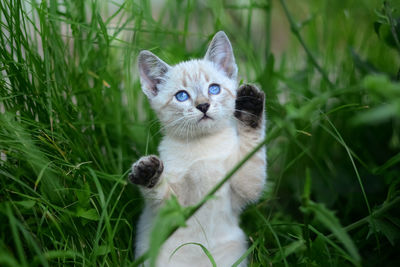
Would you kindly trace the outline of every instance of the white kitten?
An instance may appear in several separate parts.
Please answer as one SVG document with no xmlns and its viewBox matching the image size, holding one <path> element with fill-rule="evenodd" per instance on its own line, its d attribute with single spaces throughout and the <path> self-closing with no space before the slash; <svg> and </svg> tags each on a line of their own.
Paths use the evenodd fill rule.
<svg viewBox="0 0 400 267">
<path fill-rule="evenodd" d="M 153 221 L 164 200 L 174 193 L 182 206 L 194 205 L 211 189 L 251 150 L 264 139 L 265 126 L 264 111 L 264 94 L 253 85 L 244 85 L 237 89 L 237 69 L 231 45 L 224 32 L 218 32 L 213 38 L 204 59 L 187 61 L 171 67 L 149 51 L 142 51 L 139 55 L 139 66 L 142 89 L 147 96 L 161 123 L 165 135 L 159 147 L 159 158 L 155 155 L 143 157 L 133 164 L 129 180 L 139 185 L 146 203 L 137 228 L 136 256 L 140 256 L 148 249 L 150 233 Z M 190 242 L 201 243 L 210 251 L 219 267 L 231 266 L 247 249 L 246 237 L 240 228 L 238 218 L 242 208 L 248 203 L 258 199 L 266 181 L 266 155 L 264 147 L 258 152 L 216 193 L 216 197 L 206 203 L 187 223 L 187 227 L 178 229 L 164 244 L 157 259 L 157 266 L 210 266 L 209 260 L 200 247 L 191 245 L 183 246 L 170 258 L 173 251 L 180 245 Z M 239 266 L 247 266 L 245 260 Z"/>
</svg>

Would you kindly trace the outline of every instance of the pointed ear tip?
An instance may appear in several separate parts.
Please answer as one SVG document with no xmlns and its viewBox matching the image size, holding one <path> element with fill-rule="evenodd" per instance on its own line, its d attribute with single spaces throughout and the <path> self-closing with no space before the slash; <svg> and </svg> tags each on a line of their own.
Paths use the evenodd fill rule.
<svg viewBox="0 0 400 267">
<path fill-rule="evenodd" d="M 223 31 L 222 30 L 218 31 L 215 35 L 225 35 L 226 37 L 226 33 Z"/>
<path fill-rule="evenodd" d="M 229 40 L 228 36 L 227 35 L 224 31 L 219 31 L 215 34 L 214 38 L 216 38 L 220 39 L 220 38 Z"/>
<path fill-rule="evenodd" d="M 138 55 L 139 60 L 140 59 L 144 57 L 153 55 L 150 51 L 146 50 L 141 50 Z"/>
<path fill-rule="evenodd" d="M 145 64 L 152 59 L 157 58 L 153 53 L 148 50 L 141 50 L 138 55 L 137 60 L 139 67 L 143 66 L 143 64 Z"/>
<path fill-rule="evenodd" d="M 145 58 L 147 54 L 147 52 L 146 54 L 147 50 L 141 50 L 138 55 L 137 60 L 138 64 L 140 65 L 143 61 Z"/>
</svg>

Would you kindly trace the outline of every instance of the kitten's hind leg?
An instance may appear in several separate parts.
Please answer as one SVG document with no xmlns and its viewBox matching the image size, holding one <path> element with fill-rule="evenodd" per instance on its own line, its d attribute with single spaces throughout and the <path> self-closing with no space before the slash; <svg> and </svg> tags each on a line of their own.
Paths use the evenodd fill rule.
<svg viewBox="0 0 400 267">
<path fill-rule="evenodd" d="M 248 153 L 264 139 L 265 135 L 264 93 L 254 85 L 244 84 L 239 88 L 237 93 L 235 117 L 238 119 L 238 131 L 240 142 L 240 150 L 239 157 L 242 158 Z M 257 152 L 232 178 L 231 183 L 231 187 L 233 190 L 233 201 L 234 207 L 242 208 L 246 203 L 256 201 L 259 197 L 264 187 L 266 176 L 266 156 L 265 147 Z"/>
<path fill-rule="evenodd" d="M 146 199 L 151 199 L 152 201 L 159 202 L 163 200 L 165 195 L 166 195 L 167 189 L 166 183 L 162 181 L 164 166 L 162 161 L 158 157 L 153 155 L 142 157 L 132 165 L 132 169 L 129 175 L 129 181 L 133 183 L 138 185 L 144 195 Z"/>
</svg>

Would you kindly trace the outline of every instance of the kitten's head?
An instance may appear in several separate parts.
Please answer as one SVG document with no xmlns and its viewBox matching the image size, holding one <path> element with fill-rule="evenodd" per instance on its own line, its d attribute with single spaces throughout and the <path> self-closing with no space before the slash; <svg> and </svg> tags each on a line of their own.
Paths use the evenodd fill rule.
<svg viewBox="0 0 400 267">
<path fill-rule="evenodd" d="M 167 135 L 182 138 L 204 136 L 218 131 L 232 124 L 235 105 L 237 82 L 237 69 L 231 45 L 225 33 L 221 31 L 216 34 L 211 42 L 204 58 L 197 60 L 192 60 L 180 63 L 174 66 L 170 66 L 149 51 L 141 51 L 138 60 L 140 73 L 140 77 L 142 89 L 149 99 L 152 107 L 156 112 Z"/>
</svg>

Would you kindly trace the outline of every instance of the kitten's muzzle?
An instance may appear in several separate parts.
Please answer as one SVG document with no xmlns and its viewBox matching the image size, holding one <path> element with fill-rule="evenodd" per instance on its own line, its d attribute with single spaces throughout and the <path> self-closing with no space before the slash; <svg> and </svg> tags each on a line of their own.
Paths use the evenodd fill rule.
<svg viewBox="0 0 400 267">
<path fill-rule="evenodd" d="M 210 105 L 209 103 L 203 103 L 198 105 L 197 104 L 196 108 L 205 114 L 206 114 L 207 110 L 209 109 Z"/>
</svg>

